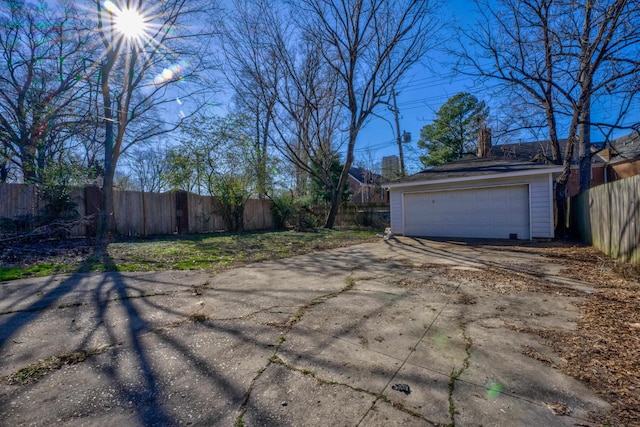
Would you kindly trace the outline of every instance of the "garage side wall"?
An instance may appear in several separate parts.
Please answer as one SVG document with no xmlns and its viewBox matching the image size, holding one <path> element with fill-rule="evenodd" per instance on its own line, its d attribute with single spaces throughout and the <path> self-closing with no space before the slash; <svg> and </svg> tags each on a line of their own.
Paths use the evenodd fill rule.
<svg viewBox="0 0 640 427">
<path fill-rule="evenodd" d="M 553 197 L 553 187 L 551 175 L 541 176 L 529 178 L 530 190 L 531 230 L 532 238 L 554 238 Z"/>
<path fill-rule="evenodd" d="M 403 192 L 396 190 L 390 190 L 390 221 L 391 229 L 392 233 L 397 234 L 403 234 Z"/>
<path fill-rule="evenodd" d="M 531 233 L 531 238 L 554 238 L 554 232 L 552 179 L 550 174 L 538 175 L 500 179 L 468 180 L 460 182 L 454 182 L 434 184 L 419 184 L 415 186 L 396 188 L 390 188 L 390 201 L 391 229 L 394 234 L 404 235 L 404 193 L 465 189 L 525 184 L 529 185 Z"/>
</svg>

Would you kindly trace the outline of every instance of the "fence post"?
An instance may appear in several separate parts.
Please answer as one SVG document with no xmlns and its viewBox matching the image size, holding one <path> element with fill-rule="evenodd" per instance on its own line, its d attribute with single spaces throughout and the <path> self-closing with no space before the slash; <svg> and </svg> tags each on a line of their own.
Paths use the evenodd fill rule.
<svg viewBox="0 0 640 427">
<path fill-rule="evenodd" d="M 176 219 L 177 229 L 179 234 L 185 234 L 189 233 L 189 222 L 188 201 L 188 197 L 187 192 L 183 191 L 175 191 L 176 215 Z"/>
<path fill-rule="evenodd" d="M 96 186 L 88 186 L 84 188 L 85 214 L 88 216 L 95 215 L 95 217 L 86 227 L 87 238 L 89 236 L 95 237 L 97 233 L 98 227 L 97 228 L 98 219 L 102 204 L 102 189 Z"/>
</svg>

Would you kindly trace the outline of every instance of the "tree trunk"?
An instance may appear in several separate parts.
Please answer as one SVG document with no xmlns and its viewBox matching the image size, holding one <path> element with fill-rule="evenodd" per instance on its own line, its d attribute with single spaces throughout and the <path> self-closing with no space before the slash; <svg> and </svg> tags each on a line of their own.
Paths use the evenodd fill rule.
<svg viewBox="0 0 640 427">
<path fill-rule="evenodd" d="M 353 153 L 358 132 L 359 132 L 359 127 L 355 124 L 356 122 L 355 117 L 353 117 L 350 132 L 346 158 L 345 161 L 336 190 L 332 195 L 331 205 L 324 228 L 330 229 L 334 227 L 335 222 L 342 200 L 343 192 L 345 184 L 347 183 L 349 171 L 353 163 L 354 157 Z"/>
<path fill-rule="evenodd" d="M 104 149 L 104 168 L 103 191 L 102 208 L 100 212 L 97 234 L 97 250 L 100 251 L 107 248 L 108 240 L 108 235 L 112 228 L 114 211 L 113 190 L 113 184 L 115 172 L 114 145 L 114 124 L 112 103 L 109 85 L 109 75 L 115 61 L 113 52 L 111 53 L 101 65 L 101 90 L 103 101 L 105 130 Z"/>
<path fill-rule="evenodd" d="M 566 151 L 569 156 L 565 158 L 563 165 L 563 171 L 556 181 L 555 186 L 555 198 L 557 213 L 557 221 L 555 229 L 555 236 L 558 238 L 565 238 L 567 235 L 567 215 L 566 217 L 568 202 L 567 186 L 571 171 L 571 159 L 573 150 L 568 147 Z M 569 140 L 568 145 L 572 145 Z"/>
<path fill-rule="evenodd" d="M 555 113 L 552 106 L 549 102 L 545 107 L 546 118 L 548 127 L 551 146 L 551 153 L 552 157 L 551 159 L 553 163 L 558 165 L 562 164 L 562 160 L 557 133 L 557 128 L 556 124 Z"/>
<path fill-rule="evenodd" d="M 108 243 L 108 236 L 110 231 L 113 231 L 114 223 L 114 200 L 113 189 L 115 170 L 113 159 L 113 124 L 109 121 L 106 126 L 105 147 L 105 153 L 104 168 L 102 208 L 100 212 L 97 234 L 97 242 L 99 247 L 105 248 Z"/>
<path fill-rule="evenodd" d="M 38 179 L 38 175 L 36 169 L 36 147 L 30 144 L 26 144 L 21 147 L 20 152 L 20 159 L 22 168 L 23 178 L 23 183 L 28 184 L 37 183 Z"/>
<path fill-rule="evenodd" d="M 576 115 L 574 114 L 569 130 L 569 134 L 566 149 L 564 154 L 563 171 L 556 181 L 556 202 L 558 217 L 558 222 L 556 225 L 556 237 L 563 238 L 567 236 L 567 216 L 566 218 L 568 196 L 567 191 L 567 186 L 571 173 L 571 164 L 577 137 L 576 133 L 577 129 L 578 119 Z"/>
<path fill-rule="evenodd" d="M 590 128 L 590 97 L 587 96 L 584 107 L 580 115 L 580 120 L 579 129 L 580 138 L 578 150 L 579 160 L 579 193 L 590 189 L 591 177 L 591 151 Z M 590 93 L 590 88 L 586 89 L 587 93 Z"/>
<path fill-rule="evenodd" d="M 341 203 L 342 193 L 339 189 L 332 193 L 332 198 L 329 212 L 325 223 L 324 228 L 330 229 L 334 227 L 335 222 Z"/>
<path fill-rule="evenodd" d="M 593 26 L 592 13 L 594 12 L 595 4 L 594 0 L 589 0 L 584 3 L 585 15 L 583 27 L 583 32 L 580 42 L 581 51 L 579 80 L 580 84 L 580 93 L 577 108 L 579 112 L 578 117 L 578 132 L 581 138 L 578 142 L 579 168 L 579 192 L 585 191 L 589 188 L 591 179 L 590 150 L 591 152 L 590 131 L 590 115 L 593 69 L 591 61 L 592 35 L 592 24 Z"/>
</svg>

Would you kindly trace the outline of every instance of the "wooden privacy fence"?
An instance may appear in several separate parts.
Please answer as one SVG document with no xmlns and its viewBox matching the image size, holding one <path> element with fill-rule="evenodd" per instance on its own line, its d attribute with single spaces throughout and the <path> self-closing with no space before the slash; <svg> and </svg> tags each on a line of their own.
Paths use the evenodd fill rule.
<svg viewBox="0 0 640 427">
<path fill-rule="evenodd" d="M 595 187 L 572 198 L 571 203 L 571 226 L 585 242 L 592 245 L 611 257 L 635 264 L 640 264 L 640 176 L 635 176 Z"/>
<path fill-rule="evenodd" d="M 132 191 L 114 191 L 114 205 L 115 227 L 118 233 L 125 236 L 139 236 L 181 233 L 206 233 L 226 230 L 222 217 L 215 205 L 215 198 L 186 192 L 148 193 Z M 37 186 L 20 184 L 0 184 L 0 218 L 14 219 L 20 217 L 37 217 L 45 205 L 39 196 Z M 267 200 L 250 200 L 245 205 L 243 221 L 245 230 L 273 229 L 272 202 Z M 99 212 L 101 204 L 101 189 L 96 186 L 73 189 L 72 196 L 76 210 L 80 216 L 88 216 Z M 95 225 L 76 227 L 71 233 L 75 237 L 94 236 L 96 229 Z"/>
<path fill-rule="evenodd" d="M 0 184 L 0 218 L 36 217 L 44 205 L 38 196 L 38 188 L 34 185 L 12 184 Z"/>
<path fill-rule="evenodd" d="M 341 206 L 336 221 L 336 225 L 346 227 L 355 225 L 383 229 L 390 225 L 390 209 L 388 204 L 374 203 L 368 204 L 349 204 Z"/>
</svg>

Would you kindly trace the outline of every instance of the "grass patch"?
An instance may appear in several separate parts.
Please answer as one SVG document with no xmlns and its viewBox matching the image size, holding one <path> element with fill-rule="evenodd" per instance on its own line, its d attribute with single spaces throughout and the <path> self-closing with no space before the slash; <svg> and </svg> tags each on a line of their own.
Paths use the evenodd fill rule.
<svg viewBox="0 0 640 427">
<path fill-rule="evenodd" d="M 201 323 L 205 322 L 209 320 L 208 316 L 202 313 L 193 313 L 188 316 L 188 317 L 192 322 L 197 323 Z"/>
<path fill-rule="evenodd" d="M 53 263 L 40 263 L 24 267 L 17 266 L 11 267 L 0 267 L 0 282 L 38 276 L 44 276 L 71 271 L 72 266 Z"/>
<path fill-rule="evenodd" d="M 100 258 L 87 254 L 82 258 L 58 255 L 52 256 L 56 262 L 42 258 L 30 265 L 17 265 L 0 267 L 0 281 L 70 272 L 141 271 L 176 270 L 205 270 L 218 271 L 255 262 L 278 259 L 377 240 L 374 230 L 330 230 L 322 229 L 314 232 L 272 231 L 234 233 L 219 233 L 195 235 L 175 235 L 141 239 L 129 239 L 112 242 L 108 246 L 106 254 Z"/>
<path fill-rule="evenodd" d="M 28 366 L 17 371 L 9 377 L 9 384 L 14 385 L 21 385 L 31 383 L 37 381 L 44 376 L 53 371 L 61 368 L 65 366 L 77 364 L 83 362 L 92 356 L 105 352 L 109 346 L 102 346 L 93 349 L 54 356 L 43 360 L 40 360 Z"/>
</svg>

